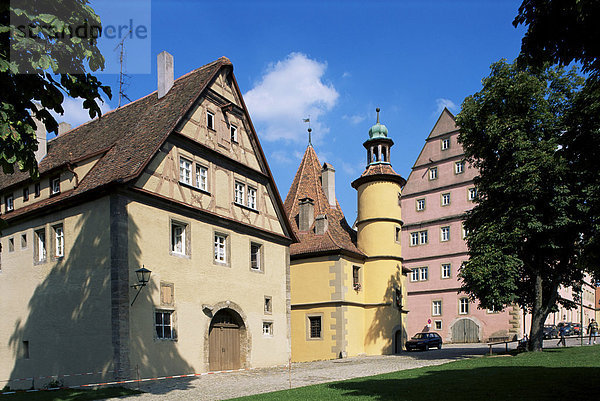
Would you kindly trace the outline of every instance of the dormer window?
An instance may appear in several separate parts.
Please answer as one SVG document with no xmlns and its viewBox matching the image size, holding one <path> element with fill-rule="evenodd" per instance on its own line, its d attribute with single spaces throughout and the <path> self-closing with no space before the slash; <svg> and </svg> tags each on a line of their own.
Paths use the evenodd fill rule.
<svg viewBox="0 0 600 401">
<path fill-rule="evenodd" d="M 13 194 L 10 194 L 5 196 L 5 206 L 6 212 L 9 212 L 14 210 L 14 201 Z"/>
<path fill-rule="evenodd" d="M 60 193 L 60 177 L 54 177 L 50 179 L 50 187 L 51 195 L 55 195 Z"/>
<path fill-rule="evenodd" d="M 212 112 L 208 111 L 207 112 L 207 128 L 213 130 L 214 130 L 214 115 Z"/>
</svg>

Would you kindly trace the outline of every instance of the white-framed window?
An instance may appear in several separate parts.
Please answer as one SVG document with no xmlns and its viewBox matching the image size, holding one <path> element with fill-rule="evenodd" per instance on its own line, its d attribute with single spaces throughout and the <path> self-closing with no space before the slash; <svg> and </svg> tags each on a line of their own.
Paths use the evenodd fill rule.
<svg viewBox="0 0 600 401">
<path fill-rule="evenodd" d="M 234 192 L 235 197 L 234 199 L 235 203 L 242 205 L 244 204 L 245 185 L 241 183 L 236 181 L 235 183 Z"/>
<path fill-rule="evenodd" d="M 256 209 L 256 189 L 249 186 L 248 187 L 248 199 L 247 206 L 252 209 Z"/>
<path fill-rule="evenodd" d="M 441 195 L 441 204 L 442 206 L 446 206 L 450 205 L 450 193 L 445 193 Z"/>
<path fill-rule="evenodd" d="M 459 301 L 459 314 L 468 314 L 469 312 L 469 302 L 468 298 L 460 298 Z"/>
<path fill-rule="evenodd" d="M 442 312 L 442 301 L 440 300 L 435 300 L 433 301 L 432 302 L 432 316 L 441 316 Z"/>
<path fill-rule="evenodd" d="M 258 271 L 262 270 L 261 249 L 261 245 L 256 243 L 251 243 L 250 250 L 250 266 L 252 270 L 256 270 Z"/>
<path fill-rule="evenodd" d="M 417 246 L 419 243 L 419 233 L 417 232 L 412 232 L 411 235 L 411 239 L 410 246 Z"/>
<path fill-rule="evenodd" d="M 172 318 L 173 312 L 171 311 L 155 311 L 155 325 L 156 335 L 158 339 L 174 339 L 174 334 Z"/>
<path fill-rule="evenodd" d="M 5 208 L 6 212 L 9 212 L 14 210 L 14 199 L 13 194 L 11 194 L 5 196 Z"/>
<path fill-rule="evenodd" d="M 421 211 L 425 210 L 425 200 L 424 198 L 422 199 L 417 199 L 416 202 L 416 209 L 417 211 Z"/>
<path fill-rule="evenodd" d="M 448 226 L 444 226 L 446 227 L 441 227 L 440 232 L 441 236 L 440 240 L 443 242 L 449 241 L 450 239 L 450 227 Z"/>
<path fill-rule="evenodd" d="M 442 279 L 446 279 L 451 277 L 451 264 L 449 263 L 443 263 L 445 264 L 441 264 L 441 275 Z"/>
<path fill-rule="evenodd" d="M 273 322 L 265 321 L 263 321 L 263 335 L 266 336 L 273 336 Z"/>
<path fill-rule="evenodd" d="M 310 327 L 309 328 L 309 338 L 314 339 L 321 338 L 322 336 L 322 321 L 321 316 L 309 316 L 308 318 Z"/>
<path fill-rule="evenodd" d="M 179 162 L 179 180 L 180 182 L 185 184 L 192 185 L 192 162 L 184 157 L 180 157 Z"/>
<path fill-rule="evenodd" d="M 207 128 L 214 130 L 214 120 L 215 120 L 213 112 L 207 111 Z"/>
<path fill-rule="evenodd" d="M 429 180 L 434 180 L 438 178 L 438 168 L 436 167 L 431 167 L 429 170 Z"/>
<path fill-rule="evenodd" d="M 464 168 L 465 164 L 464 161 L 459 161 L 455 162 L 455 174 L 460 174 L 464 172 Z"/>
<path fill-rule="evenodd" d="M 232 124 L 230 126 L 230 133 L 231 141 L 237 143 L 238 141 L 238 130 L 236 126 Z"/>
<path fill-rule="evenodd" d="M 207 168 L 201 165 L 196 164 L 196 187 L 202 190 L 207 191 L 208 186 L 207 185 Z"/>
<path fill-rule="evenodd" d="M 63 227 L 62 225 L 58 225 L 53 227 L 54 229 L 54 234 L 55 256 L 56 258 L 63 257 L 64 255 L 64 232 Z"/>
<path fill-rule="evenodd" d="M 434 325 L 435 329 L 436 330 L 442 330 L 442 321 L 440 320 L 436 320 L 435 322 L 434 320 L 435 327 Z"/>
<path fill-rule="evenodd" d="M 50 180 L 50 185 L 51 195 L 59 194 L 60 192 L 60 177 L 55 177 Z"/>
<path fill-rule="evenodd" d="M 469 230 L 465 227 L 464 223 L 462 223 L 462 239 L 466 239 L 469 234 Z"/>
<path fill-rule="evenodd" d="M 421 267 L 413 268 L 411 272 L 411 281 L 415 282 L 418 281 L 427 281 L 428 279 L 428 267 L 424 266 L 426 267 Z"/>
<path fill-rule="evenodd" d="M 469 188 L 468 191 L 468 199 L 469 201 L 473 201 L 475 200 L 477 196 L 477 192 L 476 188 Z"/>
<path fill-rule="evenodd" d="M 423 230 L 419 232 L 419 244 L 422 245 L 427 244 L 428 242 L 428 232 L 427 230 Z"/>
<path fill-rule="evenodd" d="M 443 138 L 441 141 L 441 150 L 446 150 L 450 148 L 450 138 Z"/>
<path fill-rule="evenodd" d="M 46 236 L 45 229 L 35 230 L 36 243 L 35 248 L 35 257 L 36 261 L 41 262 L 45 261 L 47 257 L 46 244 Z"/>
<path fill-rule="evenodd" d="M 227 263 L 227 248 L 226 250 L 227 242 L 227 236 L 220 234 L 214 234 L 214 261 L 221 263 Z"/>
<path fill-rule="evenodd" d="M 171 251 L 176 254 L 185 255 L 186 253 L 186 225 L 181 223 L 171 222 Z"/>
</svg>

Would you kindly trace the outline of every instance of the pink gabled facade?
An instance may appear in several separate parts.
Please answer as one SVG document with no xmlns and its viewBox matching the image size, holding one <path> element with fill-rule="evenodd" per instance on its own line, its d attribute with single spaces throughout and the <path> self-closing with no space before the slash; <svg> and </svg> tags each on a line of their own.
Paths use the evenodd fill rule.
<svg viewBox="0 0 600 401">
<path fill-rule="evenodd" d="M 462 223 L 465 213 L 475 205 L 468 197 L 473 189 L 473 179 L 477 174 L 477 170 L 462 161 L 464 154 L 462 146 L 458 142 L 459 130 L 451 113 L 445 108 L 435 125 L 414 165 L 402 193 L 403 226 L 402 235 L 404 266 L 412 270 L 407 285 L 407 333 L 410 337 L 421 331 L 434 331 L 440 334 L 445 342 L 472 342 L 507 339 L 511 339 L 521 334 L 519 309 L 510 307 L 498 313 L 478 308 L 478 304 L 466 301 L 466 295 L 460 292 L 460 283 L 457 276 L 461 265 L 468 257 Z"/>
</svg>

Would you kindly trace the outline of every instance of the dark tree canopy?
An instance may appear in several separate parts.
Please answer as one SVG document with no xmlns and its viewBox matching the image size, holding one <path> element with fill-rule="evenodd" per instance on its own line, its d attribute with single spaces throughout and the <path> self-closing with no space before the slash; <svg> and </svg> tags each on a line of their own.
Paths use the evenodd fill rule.
<svg viewBox="0 0 600 401">
<path fill-rule="evenodd" d="M 558 63 L 566 66 L 573 61 L 581 62 L 584 72 L 588 72 L 600 77 L 600 1 L 596 0 L 524 0 L 513 23 L 515 27 L 521 24 L 527 25 L 527 31 L 522 41 L 520 60 L 526 64 L 541 67 L 545 62 Z"/>
<path fill-rule="evenodd" d="M 37 175 L 37 165 L 34 154 L 37 149 L 36 124 L 32 116 L 42 123 L 48 132 L 57 132 L 57 123 L 49 111 L 64 114 L 62 104 L 65 96 L 84 98 L 83 106 L 92 118 L 100 115 L 101 90 L 110 98 L 111 92 L 109 86 L 104 86 L 89 72 L 104 68 L 104 59 L 96 45 L 97 34 L 101 26 L 99 18 L 89 6 L 87 0 L 61 0 L 45 1 L 24 0 L 17 2 L 2 2 L 0 7 L 0 164 L 5 173 L 13 173 L 15 164 L 20 170 L 27 170 L 33 175 Z"/>
<path fill-rule="evenodd" d="M 586 201 L 585 184 L 576 180 L 574 164 L 579 163 L 572 144 L 571 125 L 584 80 L 574 69 L 566 71 L 561 67 L 545 67 L 534 71 L 521 69 L 515 64 L 500 61 L 491 66 L 491 74 L 484 79 L 481 91 L 466 98 L 456 119 L 461 129 L 459 140 L 464 146 L 466 159 L 479 169 L 480 175 L 474 180 L 478 193 L 475 207 L 468 214 L 465 222 L 470 258 L 460 271 L 464 291 L 480 301 L 482 308 L 497 308 L 516 303 L 532 312 L 531 349 L 541 349 L 543 323 L 557 302 L 572 306 L 558 297 L 558 287 L 577 287 L 587 271 L 593 270 L 583 259 L 587 238 L 584 234 L 589 224 L 589 213 L 581 207 Z"/>
</svg>

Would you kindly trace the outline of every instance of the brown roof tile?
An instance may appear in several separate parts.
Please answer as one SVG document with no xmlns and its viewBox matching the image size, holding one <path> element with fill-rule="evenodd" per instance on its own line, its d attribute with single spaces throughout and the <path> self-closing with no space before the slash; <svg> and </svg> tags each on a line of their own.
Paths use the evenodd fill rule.
<svg viewBox="0 0 600 401">
<path fill-rule="evenodd" d="M 289 218 L 293 230 L 300 242 L 291 245 L 290 252 L 292 256 L 332 251 L 347 251 L 360 256 L 365 256 L 356 246 L 356 232 L 349 226 L 337 201 L 335 207 L 330 206 L 320 181 L 321 173 L 321 165 L 314 149 L 309 145 L 306 150 L 284 203 L 284 208 Z M 300 232 L 298 228 L 297 219 L 299 212 L 299 200 L 308 197 L 314 200 L 314 216 L 326 215 L 328 220 L 328 228 L 325 234 L 317 235 L 311 230 L 307 232 Z"/>
<path fill-rule="evenodd" d="M 355 189 L 364 182 L 369 181 L 373 179 L 382 178 L 388 180 L 396 181 L 402 186 L 406 185 L 406 180 L 393 170 L 390 164 L 374 164 L 372 165 L 368 165 L 366 169 L 359 178 L 352 182 L 352 185 Z"/>
</svg>

